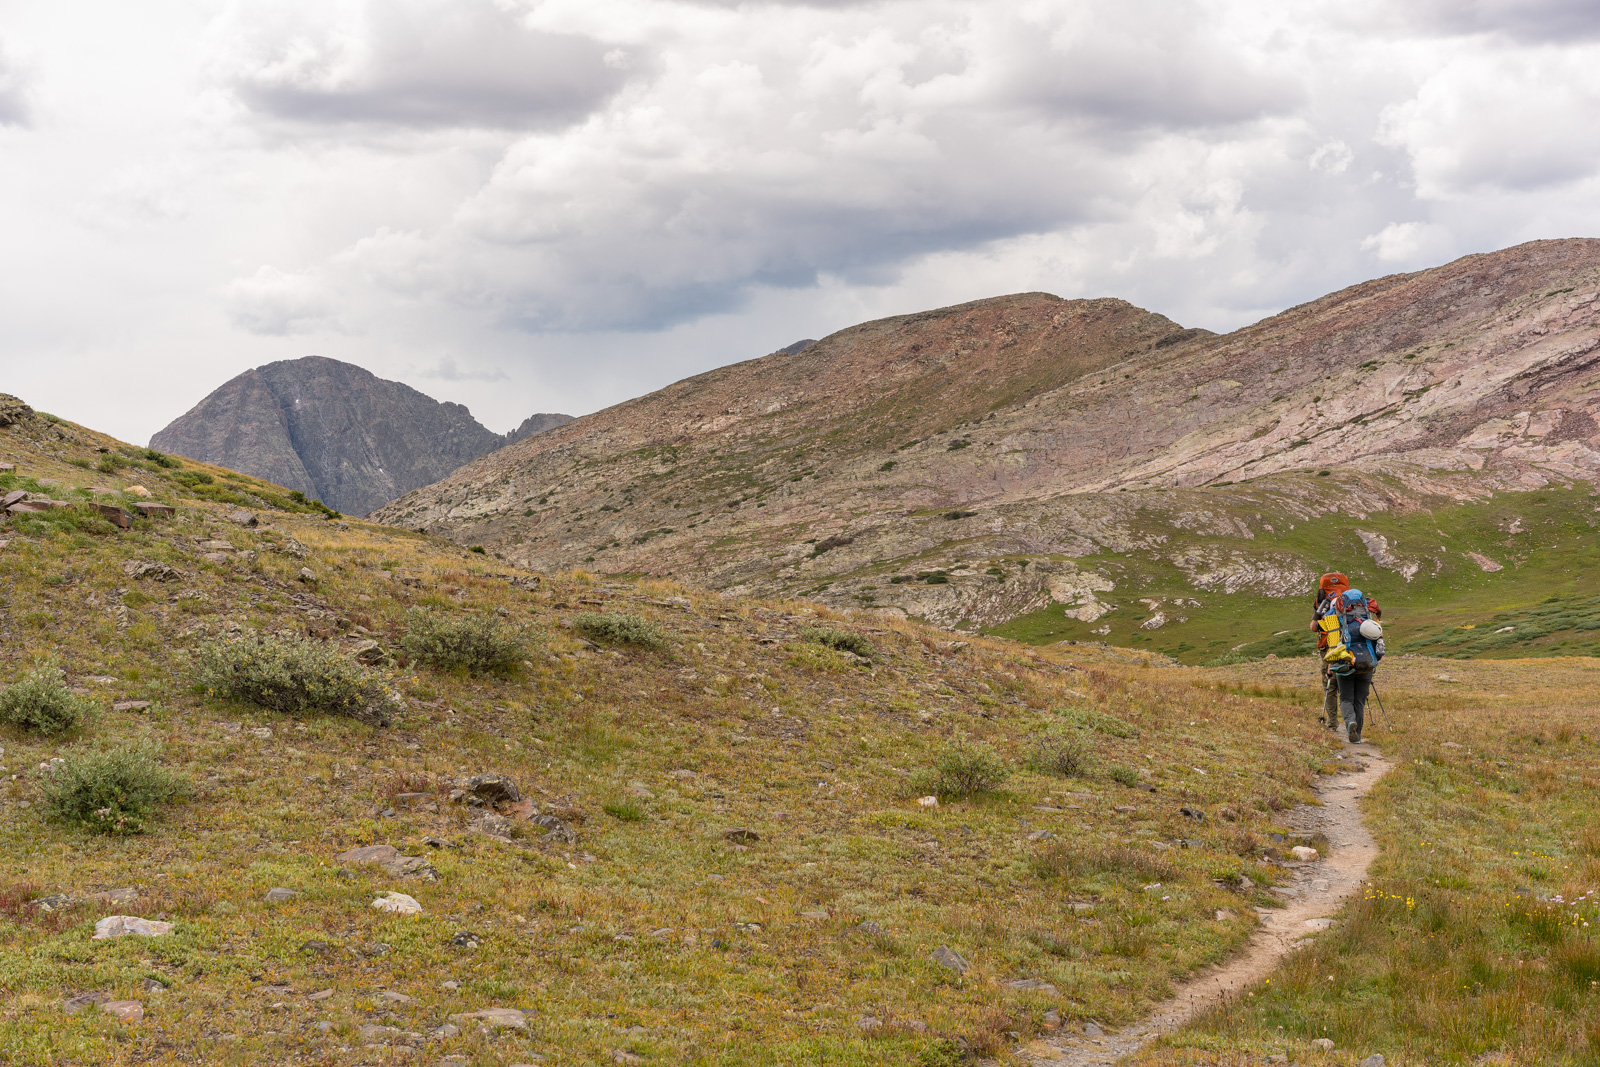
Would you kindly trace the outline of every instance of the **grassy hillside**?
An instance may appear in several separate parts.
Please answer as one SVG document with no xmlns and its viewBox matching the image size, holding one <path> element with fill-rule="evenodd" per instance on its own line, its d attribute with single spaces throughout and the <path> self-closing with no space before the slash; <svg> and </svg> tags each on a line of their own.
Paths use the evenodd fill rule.
<svg viewBox="0 0 1600 1067">
<path fill-rule="evenodd" d="M 1 689 L 0 788 L 0 1043 L 10 1063 L 378 1063 L 416 1055 L 454 1063 L 940 1064 L 995 1053 L 1046 1027 L 1128 1022 L 1192 968 L 1225 957 L 1250 935 L 1255 905 L 1270 906 L 1274 821 L 1331 765 L 1329 737 L 1271 700 L 1193 687 L 1181 672 L 949 633 L 796 603 L 729 599 L 668 583 L 525 575 L 440 540 L 326 516 L 248 478 L 134 449 L 81 428 L 32 416 L 0 430 L 0 491 L 25 490 L 70 504 L 0 524 L 0 675 Z M 390 727 L 316 710 L 290 715 L 220 694 L 200 664 L 271 635 L 298 635 L 333 657 L 348 683 L 390 705 Z M 174 796 L 127 823 L 127 791 L 72 806 L 64 785 L 110 750 L 135 763 L 134 784 L 169 776 Z M 470 631 L 518 648 L 503 672 L 478 675 L 427 664 Z M 460 781 L 486 771 L 510 777 L 530 802 L 495 819 L 451 797 Z M 131 506 L 135 481 L 178 513 L 118 529 L 78 489 Z M 60 735 L 28 728 L 12 713 L 61 678 L 58 706 L 85 718 Z M 96 921 L 119 913 L 174 924 L 166 936 L 93 940 Z M 346 850 L 383 843 L 420 862 L 385 867 L 337 862 Z M 85 992 L 141 1005 L 138 1023 L 66 1002 Z M 523 1026 L 496 1030 L 454 1016 L 496 1008 L 521 1010 Z M 420 916 L 387 915 L 371 904 L 389 891 L 416 898 Z M 235 526 L 225 517 L 240 501 L 301 509 L 259 509 L 260 526 Z M 937 961 L 942 946 L 968 962 L 964 973 Z"/>
<path fill-rule="evenodd" d="M 1387 665 L 1379 677 L 1395 727 L 1375 734 L 1384 752 L 1399 763 L 1369 799 L 1369 821 L 1382 849 L 1363 900 L 1346 910 L 1330 931 L 1294 955 L 1273 979 L 1136 1061 L 1143 1067 L 1239 1063 L 1282 1054 L 1290 1062 L 1354 1063 L 1377 1051 L 1391 1064 L 1580 1066 L 1600 1064 L 1600 829 L 1594 819 L 1594 797 L 1600 778 L 1600 660 L 1543 659 L 1441 664 L 1418 659 Z M 1246 667 L 1250 684 L 1271 690 L 1300 680 L 1292 665 L 1261 663 Z M 1333 1041 L 1339 1051 L 1325 1055 L 1313 1047 L 1318 1038 Z M 1236 682 L 1239 668 L 1211 676 Z"/>
<path fill-rule="evenodd" d="M 1313 646 L 1308 630 L 1312 576 L 1336 568 L 1381 602 L 1390 652 L 1450 656 L 1600 655 L 1599 544 L 1597 495 L 1586 485 L 1497 493 L 1464 504 L 1441 498 L 1411 509 L 1330 514 L 1307 521 L 1283 510 L 1284 487 L 1274 484 L 1272 494 L 1245 488 L 1225 488 L 1194 495 L 1212 522 L 1249 530 L 1249 538 L 1176 533 L 1157 547 L 1120 554 L 1104 552 L 1075 561 L 1114 578 L 1118 588 L 1104 598 L 1119 608 L 1090 623 L 1070 618 L 1065 605 L 1053 604 L 987 631 L 1033 644 L 1097 640 L 1158 651 L 1190 663 L 1306 654 Z M 1184 552 L 1223 559 L 1234 555 L 1302 577 L 1303 593 L 1285 598 L 1245 590 L 1199 589 L 1171 557 Z M 1387 568 L 1376 563 L 1360 533 L 1382 537 L 1396 562 Z M 1324 483 L 1339 491 L 1343 476 L 1304 479 L 1309 491 Z M 1142 629 L 1159 609 L 1168 618 L 1157 630 Z M 1410 581 L 1393 566 L 1416 566 Z"/>
</svg>

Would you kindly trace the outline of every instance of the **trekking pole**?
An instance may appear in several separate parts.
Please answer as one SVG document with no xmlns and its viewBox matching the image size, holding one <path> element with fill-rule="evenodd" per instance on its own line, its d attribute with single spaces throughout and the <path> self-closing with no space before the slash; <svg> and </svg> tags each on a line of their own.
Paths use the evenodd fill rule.
<svg viewBox="0 0 1600 1067">
<path fill-rule="evenodd" d="M 1386 728 L 1392 731 L 1394 728 L 1392 716 L 1388 713 L 1375 686 L 1371 686 L 1372 695 L 1377 699 L 1379 708 L 1382 712 L 1385 719 Z"/>
</svg>

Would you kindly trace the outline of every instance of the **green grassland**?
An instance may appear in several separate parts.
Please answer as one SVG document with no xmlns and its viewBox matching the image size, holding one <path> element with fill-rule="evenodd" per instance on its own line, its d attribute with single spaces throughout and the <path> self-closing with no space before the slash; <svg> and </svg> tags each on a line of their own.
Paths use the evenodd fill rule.
<svg viewBox="0 0 1600 1067">
<path fill-rule="evenodd" d="M 1250 525 L 1251 540 L 1188 536 L 1181 548 L 1225 555 L 1240 551 L 1259 559 L 1284 558 L 1298 562 L 1308 574 L 1339 569 L 1383 606 L 1389 652 L 1453 656 L 1600 655 L 1600 605 L 1595 584 L 1600 573 L 1600 502 L 1586 485 L 1499 493 L 1485 499 L 1406 511 L 1375 511 L 1362 516 L 1331 515 L 1305 523 L 1263 511 L 1260 498 L 1230 505 L 1228 496 L 1245 492 L 1239 486 L 1210 491 L 1206 506 Z M 1180 545 L 1176 534 L 1156 552 L 1102 553 L 1075 561 L 1115 579 L 1118 588 L 1104 597 L 1119 608 L 1093 623 L 1068 618 L 1062 605 L 1052 605 L 987 630 L 991 633 L 1036 645 L 1059 641 L 1102 641 L 1161 652 L 1194 665 L 1230 656 L 1235 661 L 1301 654 L 1312 648 L 1306 632 L 1312 591 L 1286 598 L 1198 589 L 1169 558 Z M 1421 565 L 1411 580 L 1374 563 L 1356 529 L 1386 537 L 1391 554 Z M 1157 630 L 1140 630 L 1150 613 L 1138 597 L 1186 604 L 1163 609 L 1171 618 Z M 1477 553 L 1504 569 L 1487 572 L 1465 554 Z M 1109 635 L 1092 632 L 1109 625 Z"/>
<path fill-rule="evenodd" d="M 1415 659 L 1387 664 L 1379 670 L 1394 725 L 1370 735 L 1396 766 L 1367 800 L 1367 820 L 1382 850 L 1363 896 L 1345 909 L 1332 928 L 1290 956 L 1271 980 L 1229 1003 L 1136 1060 L 1140 1067 L 1260 1062 L 1267 1055 L 1286 1055 L 1289 1062 L 1354 1064 L 1376 1051 L 1391 1065 L 1589 1067 L 1600 1063 L 1600 831 L 1594 807 L 1600 767 L 1600 659 L 1569 658 L 1454 662 L 1441 681 L 1438 661 Z M 1206 672 L 1219 680 L 1236 681 L 1241 671 L 1258 692 L 1300 681 L 1297 665 L 1258 663 Z M 1284 700 L 1284 714 L 1312 715 L 1308 691 Z M 1321 1037 L 1335 1042 L 1337 1053 L 1320 1053 L 1311 1043 Z"/>
<path fill-rule="evenodd" d="M 0 727 L 0 1061 L 33 1064 L 455 1062 L 483 1067 L 518 1063 L 937 1064 L 999 1054 L 1047 1027 L 1131 1022 L 1195 968 L 1226 958 L 1249 937 L 1276 873 L 1270 834 L 1332 764 L 1329 735 L 1269 696 L 1193 686 L 1176 672 L 952 633 L 793 602 L 752 602 L 661 583 L 553 574 L 536 586 L 484 556 L 408 531 L 334 519 L 273 487 L 188 461 L 158 460 L 69 423 L 0 431 L 0 460 L 18 464 L 22 484 L 76 504 L 0 524 L 0 684 L 53 655 L 93 710 L 81 728 L 59 737 Z M 375 641 L 387 659 L 362 669 L 405 701 L 388 729 L 325 714 L 294 717 L 223 699 L 197 684 L 196 654 L 215 643 L 276 632 L 308 636 L 354 656 Z M 153 746 L 190 793 L 148 819 L 143 833 L 110 837 L 45 817 L 51 763 L 131 741 Z M 416 610 L 444 620 L 492 619 L 518 634 L 526 656 L 507 673 L 477 676 L 424 668 L 401 655 Z M 571 840 L 521 821 L 490 837 L 449 791 L 464 774 L 501 772 L 571 827 Z M 89 507 L 82 486 L 130 489 L 136 479 L 179 514 L 118 529 Z M 382 842 L 430 862 L 435 881 L 334 862 L 343 850 Z M 439 1032 L 451 1015 L 497 1006 L 529 1012 L 526 1030 Z M 119 912 L 176 924 L 167 937 L 91 940 L 95 920 Z M 63 999 L 89 990 L 144 1003 L 145 1020 L 127 1025 L 93 1009 L 65 1014 Z M 950 788 L 950 768 L 977 757 L 1003 772 L 977 791 Z M 388 890 L 416 896 L 422 916 L 385 916 L 370 903 Z M 241 502 L 262 509 L 260 527 L 236 527 L 223 516 Z M 934 961 L 943 945 L 971 963 L 961 974 Z M 128 572 L 138 562 L 172 567 L 173 581 Z M 595 626 L 590 615 L 634 615 L 639 625 Z M 127 464 L 104 472 L 96 448 L 114 449 Z M 660 634 L 657 648 L 604 635 Z M 268 904 L 265 891 L 281 885 L 300 895 Z M 1062 770 L 1063 743 L 1086 761 Z"/>
</svg>

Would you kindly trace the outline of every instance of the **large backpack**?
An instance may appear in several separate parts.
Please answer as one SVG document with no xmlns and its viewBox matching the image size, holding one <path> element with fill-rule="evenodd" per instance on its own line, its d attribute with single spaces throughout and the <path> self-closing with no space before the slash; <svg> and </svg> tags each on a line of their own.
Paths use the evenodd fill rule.
<svg viewBox="0 0 1600 1067">
<path fill-rule="evenodd" d="M 1370 639 L 1361 633 L 1361 624 L 1372 618 L 1367 598 L 1358 590 L 1352 589 L 1342 594 L 1334 603 L 1340 626 L 1341 639 L 1353 657 L 1352 664 L 1353 669 L 1363 671 L 1371 670 L 1384 655 L 1382 639 Z"/>
</svg>

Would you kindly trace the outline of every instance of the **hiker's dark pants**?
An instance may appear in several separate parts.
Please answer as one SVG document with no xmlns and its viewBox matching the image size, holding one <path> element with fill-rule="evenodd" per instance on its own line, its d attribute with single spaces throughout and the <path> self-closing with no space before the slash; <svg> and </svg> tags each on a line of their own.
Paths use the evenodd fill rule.
<svg viewBox="0 0 1600 1067">
<path fill-rule="evenodd" d="M 1336 729 L 1340 714 L 1339 699 L 1339 690 L 1337 684 L 1337 678 L 1323 667 L 1321 675 L 1324 691 L 1323 722 L 1330 731 Z"/>
<path fill-rule="evenodd" d="M 1338 677 L 1338 688 L 1340 712 L 1348 731 L 1352 727 L 1358 736 L 1364 731 L 1364 712 L 1371 686 L 1372 676 L 1370 671 L 1362 672 L 1357 671 Z"/>
</svg>

